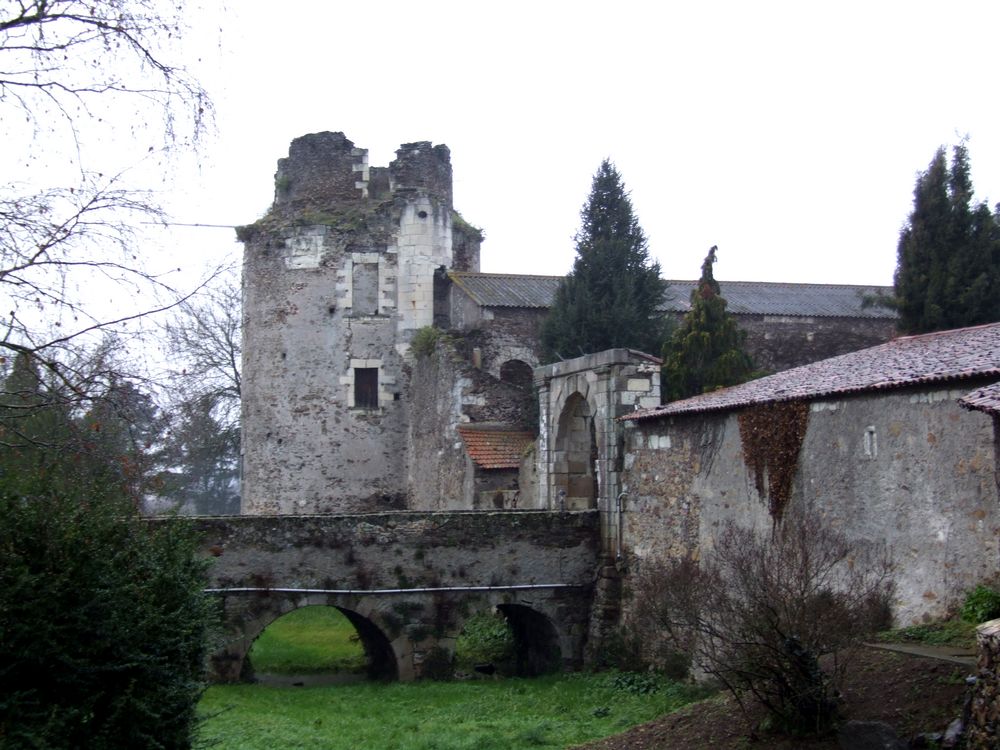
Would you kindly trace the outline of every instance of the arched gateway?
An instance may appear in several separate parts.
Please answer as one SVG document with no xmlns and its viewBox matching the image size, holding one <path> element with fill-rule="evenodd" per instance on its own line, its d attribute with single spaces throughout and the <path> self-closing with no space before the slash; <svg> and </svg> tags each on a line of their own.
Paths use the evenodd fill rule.
<svg viewBox="0 0 1000 750">
<path fill-rule="evenodd" d="M 540 429 L 538 444 L 538 470 L 540 505 L 554 510 L 596 508 L 600 511 L 603 552 L 609 555 L 617 554 L 620 542 L 620 475 L 623 459 L 621 428 L 616 419 L 638 409 L 658 406 L 660 399 L 660 359 L 629 349 L 614 349 L 535 368 L 534 381 L 539 393 Z"/>
</svg>

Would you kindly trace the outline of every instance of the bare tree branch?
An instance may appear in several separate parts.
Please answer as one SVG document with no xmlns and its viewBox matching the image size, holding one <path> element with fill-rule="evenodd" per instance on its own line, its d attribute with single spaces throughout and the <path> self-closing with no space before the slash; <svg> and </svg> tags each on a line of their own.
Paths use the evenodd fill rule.
<svg viewBox="0 0 1000 750">
<path fill-rule="evenodd" d="M 141 256 L 141 238 L 135 228 L 142 223 L 164 223 L 164 213 L 149 191 L 130 188 L 121 172 L 109 176 L 83 168 L 81 128 L 97 125 L 110 137 L 125 128 L 130 134 L 155 133 L 162 143 L 148 148 L 152 152 L 197 140 L 212 109 L 206 93 L 185 69 L 170 60 L 185 28 L 186 4 L 161 0 L 0 0 L 0 121 L 32 123 L 32 142 L 10 146 L 23 152 L 28 166 L 40 154 L 64 152 L 67 127 L 79 171 L 78 179 L 49 188 L 25 188 L 25 183 L 40 184 L 36 170 L 29 168 L 20 184 L 12 174 L 0 186 L 0 366 L 5 355 L 32 354 L 69 395 L 81 396 L 94 381 L 74 364 L 76 348 L 94 347 L 96 333 L 115 332 L 122 336 L 137 319 L 180 306 L 201 288 L 180 292 L 161 268 L 151 267 Z"/>
</svg>

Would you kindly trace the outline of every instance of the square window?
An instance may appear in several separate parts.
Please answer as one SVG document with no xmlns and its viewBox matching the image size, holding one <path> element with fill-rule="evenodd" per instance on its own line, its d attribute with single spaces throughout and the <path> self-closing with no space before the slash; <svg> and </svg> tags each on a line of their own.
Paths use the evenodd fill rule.
<svg viewBox="0 0 1000 750">
<path fill-rule="evenodd" d="M 354 368 L 354 408 L 377 409 L 379 405 L 378 398 L 378 368 Z"/>
</svg>

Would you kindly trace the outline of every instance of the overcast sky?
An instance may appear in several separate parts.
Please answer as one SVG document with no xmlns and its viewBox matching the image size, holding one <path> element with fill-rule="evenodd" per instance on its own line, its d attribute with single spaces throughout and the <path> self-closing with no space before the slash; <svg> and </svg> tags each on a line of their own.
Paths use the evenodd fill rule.
<svg viewBox="0 0 1000 750">
<path fill-rule="evenodd" d="M 261 216 L 272 200 L 274 168 L 294 137 L 323 130 L 342 131 L 358 146 L 368 148 L 372 166 L 387 166 L 400 143 L 421 140 L 448 144 L 453 157 L 455 206 L 468 221 L 485 229 L 482 271 L 560 274 L 570 269 L 579 213 L 600 160 L 610 156 L 622 174 L 651 249 L 667 278 L 695 278 L 708 247 L 719 245 L 719 279 L 891 284 L 898 234 L 910 210 L 914 180 L 939 148 L 967 136 L 978 199 L 1000 202 L 1000 106 L 996 92 L 1000 3 L 994 2 L 561 2 L 364 2 L 235 0 L 219 19 L 207 12 L 189 42 L 192 65 L 216 101 L 218 130 L 202 151 L 200 172 L 188 174 L 169 202 L 178 222 L 246 224 Z M 169 239 L 191 253 L 238 255 L 231 230 L 189 230 Z"/>
</svg>

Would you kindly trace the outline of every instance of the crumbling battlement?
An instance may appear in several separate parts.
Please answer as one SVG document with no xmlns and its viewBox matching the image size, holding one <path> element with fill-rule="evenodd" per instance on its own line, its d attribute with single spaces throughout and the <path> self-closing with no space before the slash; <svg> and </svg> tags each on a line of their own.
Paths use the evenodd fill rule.
<svg viewBox="0 0 1000 750">
<path fill-rule="evenodd" d="M 369 167 L 368 149 L 356 147 L 342 132 L 322 132 L 302 136 L 291 141 L 288 157 L 279 159 L 275 180 L 275 208 L 283 212 L 307 209 L 321 210 L 369 201 L 384 201 L 399 193 L 425 194 L 438 206 L 450 211 L 452 207 L 452 173 L 449 148 L 444 145 L 433 146 L 428 140 L 404 144 L 396 151 L 397 157 L 388 167 Z"/>
</svg>

